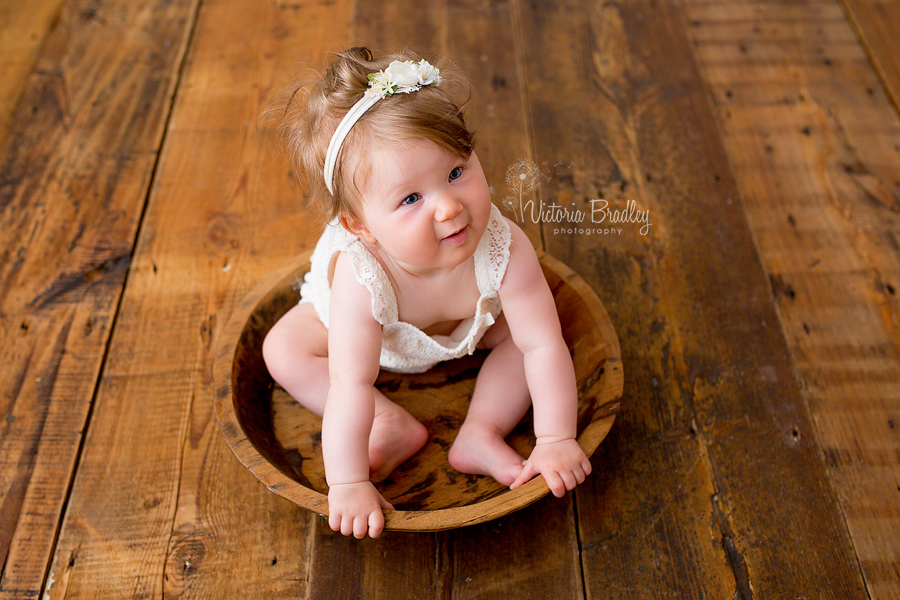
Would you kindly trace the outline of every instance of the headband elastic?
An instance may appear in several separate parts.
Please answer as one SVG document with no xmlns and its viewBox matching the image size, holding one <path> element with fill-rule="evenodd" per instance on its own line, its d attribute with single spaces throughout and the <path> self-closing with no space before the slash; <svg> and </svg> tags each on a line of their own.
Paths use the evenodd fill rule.
<svg viewBox="0 0 900 600">
<path fill-rule="evenodd" d="M 324 170 L 324 178 L 327 189 L 333 196 L 333 175 L 338 153 L 343 142 L 350 130 L 360 117 L 378 101 L 395 93 L 412 93 L 427 85 L 441 85 L 440 71 L 423 59 L 417 63 L 412 61 L 393 61 L 385 70 L 368 74 L 369 87 L 360 100 L 355 103 L 343 118 L 332 136 L 326 154 Z"/>
</svg>

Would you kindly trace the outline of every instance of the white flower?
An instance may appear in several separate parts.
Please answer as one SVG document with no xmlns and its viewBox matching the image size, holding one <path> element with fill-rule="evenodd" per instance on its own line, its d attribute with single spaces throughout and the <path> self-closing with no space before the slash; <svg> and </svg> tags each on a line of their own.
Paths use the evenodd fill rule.
<svg viewBox="0 0 900 600">
<path fill-rule="evenodd" d="M 391 82 L 397 86 L 397 91 L 406 91 L 406 88 L 418 87 L 420 83 L 419 78 L 419 66 L 411 61 L 399 62 L 401 61 L 393 61 L 383 73 L 390 76 Z"/>
<path fill-rule="evenodd" d="M 423 85 L 439 85 L 441 81 L 439 70 L 431 65 L 427 61 L 421 60 L 418 64 L 411 61 L 393 61 L 385 70 L 368 74 L 369 88 L 365 94 L 369 96 L 375 96 L 381 99 L 398 92 L 409 93 L 419 90 Z"/>
<path fill-rule="evenodd" d="M 433 84 L 438 85 L 441 83 L 440 71 L 429 63 L 423 59 L 418 63 L 418 83 L 421 85 L 429 85 Z"/>
<path fill-rule="evenodd" d="M 377 96 L 383 98 L 392 94 L 396 88 L 396 84 L 392 80 L 392 76 L 383 71 L 379 71 L 368 75 L 370 89 L 366 91 L 366 95 L 373 96 Z"/>
</svg>

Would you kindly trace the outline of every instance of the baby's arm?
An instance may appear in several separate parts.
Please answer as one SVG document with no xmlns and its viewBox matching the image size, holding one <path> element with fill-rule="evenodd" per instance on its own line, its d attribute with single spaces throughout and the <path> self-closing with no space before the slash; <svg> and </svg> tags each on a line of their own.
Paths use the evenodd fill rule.
<svg viewBox="0 0 900 600">
<path fill-rule="evenodd" d="M 552 294 L 546 282 L 538 259 L 529 240 L 519 227 L 510 223 L 512 238 L 510 258 L 500 291 L 502 305 L 514 343 L 524 354 L 526 378 L 533 405 L 536 446 L 519 475 L 510 487 L 514 489 L 539 474 L 543 475 L 553 494 L 560 497 L 583 481 L 591 470 L 591 464 L 576 441 L 577 427 L 577 394 L 575 373 L 569 352 L 562 335 L 558 315 Z"/>
<path fill-rule="evenodd" d="M 392 509 L 369 480 L 368 443 L 375 412 L 374 383 L 379 371 L 379 359 L 382 340 L 381 327 L 371 314 L 371 297 L 369 291 L 355 279 L 349 258 L 342 254 L 337 259 L 332 283 L 328 339 L 330 386 L 323 418 L 322 440 L 326 477 L 329 487 L 329 525 L 336 531 L 362 539 L 367 533 L 374 538 L 380 534 L 384 525 L 383 509 Z"/>
</svg>

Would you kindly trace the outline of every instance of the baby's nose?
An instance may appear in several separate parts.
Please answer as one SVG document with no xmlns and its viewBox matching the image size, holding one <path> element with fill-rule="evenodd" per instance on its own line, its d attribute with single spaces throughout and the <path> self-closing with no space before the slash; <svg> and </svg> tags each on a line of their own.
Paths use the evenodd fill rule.
<svg viewBox="0 0 900 600">
<path fill-rule="evenodd" d="M 438 198 L 435 210 L 435 218 L 438 222 L 452 219 L 462 211 L 462 205 L 456 198 L 449 194 L 445 194 Z"/>
</svg>

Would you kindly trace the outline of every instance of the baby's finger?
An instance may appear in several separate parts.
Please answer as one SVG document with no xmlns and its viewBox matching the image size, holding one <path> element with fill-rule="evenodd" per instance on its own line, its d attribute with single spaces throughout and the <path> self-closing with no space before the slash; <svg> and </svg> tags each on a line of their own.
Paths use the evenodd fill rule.
<svg viewBox="0 0 900 600">
<path fill-rule="evenodd" d="M 563 471 L 559 473 L 560 477 L 563 482 L 566 491 L 571 491 L 576 487 L 577 483 L 577 479 L 574 473 L 570 471 Z"/>
<path fill-rule="evenodd" d="M 382 512 L 380 510 L 374 511 L 369 515 L 368 522 L 368 528 L 370 537 L 374 539 L 378 537 L 382 532 L 384 528 L 384 517 Z"/>
<path fill-rule="evenodd" d="M 555 497 L 563 497 L 566 490 L 565 484 L 558 473 L 554 472 L 545 472 L 543 475 L 548 486 Z"/>
<path fill-rule="evenodd" d="M 587 473 L 585 473 L 583 469 L 577 467 L 573 473 L 575 477 L 577 484 L 581 484 L 585 481 Z"/>
<path fill-rule="evenodd" d="M 339 513 L 335 512 L 330 512 L 328 518 L 328 522 L 329 526 L 332 530 L 336 532 L 341 530 L 341 518 Z"/>
<path fill-rule="evenodd" d="M 353 534 L 356 539 L 361 539 L 365 537 L 367 533 L 368 529 L 368 519 L 364 516 L 358 516 L 353 519 Z"/>
<path fill-rule="evenodd" d="M 345 536 L 349 536 L 354 534 L 354 520 L 352 516 L 342 516 L 340 523 L 340 532 Z"/>
<path fill-rule="evenodd" d="M 527 461 L 524 467 L 510 485 L 510 489 L 513 490 L 534 478 L 539 472 L 534 469 Z"/>
</svg>

